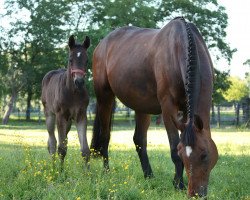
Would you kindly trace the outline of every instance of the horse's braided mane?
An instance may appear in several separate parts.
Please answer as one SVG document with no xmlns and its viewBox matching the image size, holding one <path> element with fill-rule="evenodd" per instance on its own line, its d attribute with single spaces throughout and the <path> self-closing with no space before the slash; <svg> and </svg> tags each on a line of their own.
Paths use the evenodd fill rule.
<svg viewBox="0 0 250 200">
<path fill-rule="evenodd" d="M 197 102 L 199 87 L 199 68 L 197 60 L 198 59 L 196 45 L 194 37 L 189 25 L 182 16 L 178 18 L 180 19 L 184 22 L 187 34 L 188 46 L 187 64 L 186 81 L 185 89 L 187 98 L 187 115 L 188 123 L 181 138 L 183 144 L 187 146 L 194 146 L 196 138 L 193 126 L 194 122 L 194 117 L 195 113 L 194 112 Z"/>
</svg>

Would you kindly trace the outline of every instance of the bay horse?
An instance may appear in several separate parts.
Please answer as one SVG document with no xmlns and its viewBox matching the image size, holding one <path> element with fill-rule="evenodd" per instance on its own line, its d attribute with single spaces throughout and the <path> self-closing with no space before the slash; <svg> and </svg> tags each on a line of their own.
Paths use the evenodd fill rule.
<svg viewBox="0 0 250 200">
<path fill-rule="evenodd" d="M 90 152 L 86 138 L 87 120 L 86 112 L 89 101 L 89 97 L 84 83 L 84 79 L 86 74 L 87 60 L 87 50 L 90 45 L 90 38 L 87 36 L 82 44 L 76 43 L 73 35 L 69 37 L 68 45 L 69 47 L 69 56 L 67 69 L 59 69 L 48 72 L 44 77 L 42 81 L 42 93 L 41 97 L 44 108 L 44 111 L 46 119 L 46 124 L 49 137 L 48 138 L 48 152 L 54 157 L 56 150 L 57 142 L 55 136 L 55 124 L 57 124 L 58 136 L 59 143 L 58 146 L 58 152 L 62 165 L 67 152 L 67 135 L 71 128 L 72 120 L 74 120 L 76 125 L 80 144 L 82 157 L 85 159 L 87 167 L 89 162 Z"/>
<path fill-rule="evenodd" d="M 218 154 L 216 146 L 211 138 L 210 125 L 210 111 L 213 82 L 213 65 L 208 50 L 202 37 L 195 25 L 187 22 L 184 18 L 179 17 L 174 19 L 161 29 L 140 28 L 131 26 L 119 28 L 107 35 L 97 46 L 93 55 L 93 75 L 94 87 L 97 99 L 97 108 L 91 144 L 91 149 L 100 153 L 103 157 L 105 169 L 109 170 L 108 149 L 110 137 L 112 106 L 115 96 L 127 106 L 135 110 L 135 130 L 133 138 L 145 177 L 152 177 L 153 173 L 149 161 L 147 153 L 147 130 L 150 124 L 150 114 L 162 114 L 164 123 L 169 139 L 172 160 L 175 166 L 174 186 L 178 189 L 184 189 L 183 176 L 184 167 L 188 178 L 188 196 L 206 196 L 210 172 L 217 162 Z M 183 113 L 182 120 L 177 117 L 179 112 Z"/>
</svg>

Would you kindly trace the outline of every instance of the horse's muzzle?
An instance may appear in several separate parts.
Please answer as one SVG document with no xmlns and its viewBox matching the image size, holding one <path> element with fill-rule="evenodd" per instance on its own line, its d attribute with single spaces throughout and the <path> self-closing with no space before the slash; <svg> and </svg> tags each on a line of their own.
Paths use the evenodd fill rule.
<svg viewBox="0 0 250 200">
<path fill-rule="evenodd" d="M 207 199 L 207 187 L 201 186 L 200 187 L 198 190 L 199 191 L 192 191 L 191 194 L 190 192 L 188 196 L 190 197 L 194 197 L 198 198 Z"/>
<path fill-rule="evenodd" d="M 74 81 L 74 83 L 77 89 L 79 89 L 79 90 L 83 88 L 85 83 L 84 78 L 76 78 Z"/>
</svg>

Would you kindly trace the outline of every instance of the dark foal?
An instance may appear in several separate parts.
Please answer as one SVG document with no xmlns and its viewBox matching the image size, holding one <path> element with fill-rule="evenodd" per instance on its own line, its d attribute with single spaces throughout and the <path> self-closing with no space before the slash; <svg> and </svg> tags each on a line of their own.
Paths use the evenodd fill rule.
<svg viewBox="0 0 250 200">
<path fill-rule="evenodd" d="M 77 130 L 82 154 L 88 166 L 90 151 L 88 146 L 86 134 L 87 126 L 87 119 L 86 112 L 89 101 L 89 97 L 84 83 L 84 79 L 86 74 L 87 60 L 87 50 L 90 45 L 90 40 L 88 36 L 86 36 L 85 41 L 81 44 L 77 44 L 75 41 L 74 36 L 70 36 L 68 43 L 69 49 L 69 57 L 67 69 L 59 69 L 48 72 L 44 77 L 42 83 L 42 104 L 43 102 L 47 128 L 49 134 L 48 143 L 48 148 L 49 152 L 52 156 L 55 155 L 57 143 L 55 136 L 55 123 L 57 124 L 59 144 L 58 145 L 58 152 L 62 165 L 67 152 L 67 135 L 71 128 L 72 121 L 74 119 Z"/>
<path fill-rule="evenodd" d="M 113 102 L 116 95 L 126 106 L 135 110 L 136 116 L 136 124 L 134 136 L 134 141 L 145 177 L 152 177 L 153 173 L 149 161 L 147 153 L 147 131 L 150 124 L 150 114 L 162 114 L 163 119 L 168 135 L 171 151 L 171 157 L 175 167 L 174 186 L 180 189 L 184 189 L 183 176 L 183 170 L 185 166 L 188 178 L 188 196 L 206 196 L 210 171 L 216 163 L 218 156 L 217 149 L 211 137 L 210 126 L 210 111 L 212 95 L 213 81 L 213 67 L 208 50 L 202 37 L 196 27 L 192 23 L 188 23 L 182 18 L 176 18 L 161 29 L 152 29 L 133 27 L 124 27 L 117 29 L 104 38 L 95 49 L 93 57 L 93 74 L 94 86 L 97 99 L 97 110 L 91 147 L 102 155 L 104 159 L 104 168 L 109 169 L 108 152 L 108 148 L 110 137 L 110 126 Z M 178 113 L 182 112 L 183 116 L 182 120 L 178 120 Z M 182 132 L 179 137 L 178 130 Z"/>
</svg>

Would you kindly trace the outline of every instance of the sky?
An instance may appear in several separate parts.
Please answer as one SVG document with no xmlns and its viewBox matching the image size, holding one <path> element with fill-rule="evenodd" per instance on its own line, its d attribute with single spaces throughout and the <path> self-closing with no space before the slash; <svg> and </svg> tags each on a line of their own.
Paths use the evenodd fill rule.
<svg viewBox="0 0 250 200">
<path fill-rule="evenodd" d="M 226 30 L 227 34 L 226 41 L 232 49 L 235 48 L 238 50 L 234 54 L 230 65 L 224 60 L 217 61 L 212 57 L 215 67 L 220 70 L 226 70 L 230 69 L 230 74 L 233 76 L 237 76 L 244 79 L 246 71 L 250 71 L 250 67 L 242 64 L 248 59 L 250 59 L 250 0 L 218 0 L 218 3 L 226 8 L 226 12 L 228 15 L 228 26 Z M 3 4 L 4 0 L 0 0 L 0 14 L 3 10 Z M 0 21 L 2 24 L 1 20 Z"/>
<path fill-rule="evenodd" d="M 233 54 L 233 56 L 230 67 L 226 62 L 222 61 L 214 64 L 218 69 L 225 70 L 230 69 L 230 74 L 233 76 L 237 76 L 243 79 L 245 76 L 245 72 L 250 71 L 250 67 L 242 64 L 248 59 L 250 59 L 250 0 L 218 0 L 219 4 L 223 5 L 226 9 L 226 13 L 228 14 L 228 26 L 226 30 L 227 34 L 226 40 L 229 44 L 231 48 L 236 48 L 237 52 Z"/>
</svg>

